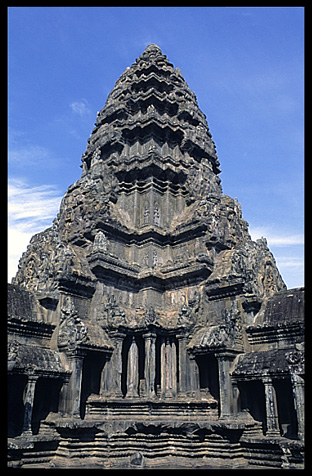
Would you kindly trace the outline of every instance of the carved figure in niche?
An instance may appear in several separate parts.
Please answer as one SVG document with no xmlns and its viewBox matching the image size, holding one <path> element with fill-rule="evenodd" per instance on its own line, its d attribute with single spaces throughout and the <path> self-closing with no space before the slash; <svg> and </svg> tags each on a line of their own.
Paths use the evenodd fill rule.
<svg viewBox="0 0 312 476">
<path fill-rule="evenodd" d="M 73 254 L 72 250 L 66 247 L 62 247 L 60 251 L 60 263 L 64 263 L 62 265 L 62 272 L 65 273 L 69 273 L 73 264 L 73 258 L 74 254 Z"/>
<path fill-rule="evenodd" d="M 92 163 L 93 163 L 99 160 L 101 156 L 101 150 L 98 146 L 97 150 L 96 148 L 92 155 Z"/>
<path fill-rule="evenodd" d="M 156 250 L 154 250 L 153 253 L 153 266 L 157 266 L 158 262 L 158 255 Z"/>
<path fill-rule="evenodd" d="M 158 206 L 155 206 L 154 211 L 154 224 L 158 226 L 160 225 L 160 212 Z"/>
<path fill-rule="evenodd" d="M 149 223 L 149 219 L 150 211 L 148 205 L 145 205 L 144 214 L 144 224 L 148 224 Z"/>
<path fill-rule="evenodd" d="M 58 346 L 65 346 L 69 350 L 73 350 L 86 339 L 87 335 L 87 329 L 85 325 L 79 317 L 72 300 L 70 296 L 67 296 L 61 309 L 60 326 L 58 338 Z"/>
<path fill-rule="evenodd" d="M 144 257 L 144 263 L 148 268 L 149 264 L 149 256 L 147 253 Z"/>
<path fill-rule="evenodd" d="M 184 303 L 181 307 L 179 311 L 177 322 L 178 325 L 182 327 L 187 327 L 193 324 L 193 315 L 192 308 Z"/>
<path fill-rule="evenodd" d="M 144 319 L 144 324 L 147 326 L 151 324 L 155 324 L 157 319 L 157 316 L 153 307 L 149 307 L 145 312 Z"/>
<path fill-rule="evenodd" d="M 93 245 L 93 252 L 97 252 L 98 251 L 103 252 L 107 252 L 107 238 L 105 234 L 101 231 L 98 231 L 95 237 Z"/>
<path fill-rule="evenodd" d="M 223 327 L 224 327 L 224 331 L 227 335 L 227 339 L 230 340 L 235 341 L 239 336 L 239 316 L 240 314 L 238 308 L 237 310 L 237 305 L 236 301 L 234 301 L 231 306 L 231 310 L 224 309 L 222 312 L 222 316 L 224 324 Z"/>
<path fill-rule="evenodd" d="M 25 275 L 28 280 L 30 280 L 31 276 L 32 278 L 34 274 L 36 269 L 35 261 L 33 257 L 28 261 L 27 269 L 26 267 Z"/>
<path fill-rule="evenodd" d="M 107 300 L 107 304 L 105 305 L 104 309 L 107 314 L 107 322 L 109 327 L 114 328 L 119 328 L 117 327 L 125 324 L 125 312 L 122 308 L 118 306 L 116 298 L 112 295 L 113 296 L 109 296 Z"/>
<path fill-rule="evenodd" d="M 183 261 L 184 260 L 190 257 L 189 256 L 189 255 L 187 247 L 184 245 L 182 245 L 178 248 L 176 257 L 174 261 L 177 262 Z"/>
</svg>

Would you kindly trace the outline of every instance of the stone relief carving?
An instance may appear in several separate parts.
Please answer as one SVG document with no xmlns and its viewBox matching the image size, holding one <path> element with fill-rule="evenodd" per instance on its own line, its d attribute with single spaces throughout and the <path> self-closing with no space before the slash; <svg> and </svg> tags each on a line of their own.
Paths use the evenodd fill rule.
<svg viewBox="0 0 312 476">
<path fill-rule="evenodd" d="M 104 232 L 102 231 L 98 231 L 95 236 L 95 237 L 92 250 L 94 252 L 102 252 L 106 253 L 108 248 L 108 241 L 106 236 Z"/>
<path fill-rule="evenodd" d="M 120 326 L 125 325 L 126 322 L 125 317 L 125 311 L 119 306 L 118 305 L 117 301 L 114 295 L 110 296 L 108 296 L 107 300 L 107 304 L 105 305 L 105 309 L 107 317 L 107 323 L 110 328 L 117 328 Z"/>
<path fill-rule="evenodd" d="M 160 225 L 160 211 L 158 205 L 155 205 L 154 212 L 154 224 L 158 226 Z"/>
<path fill-rule="evenodd" d="M 79 318 L 72 299 L 70 296 L 66 296 L 63 303 L 61 310 L 60 323 L 58 337 L 58 345 L 60 349 L 64 347 L 68 350 L 74 350 L 81 344 L 86 340 L 87 334 L 87 329 L 83 321 Z"/>
<path fill-rule="evenodd" d="M 149 208 L 148 204 L 145 204 L 144 213 L 144 223 L 145 225 L 149 224 L 150 209 Z"/>
<path fill-rule="evenodd" d="M 305 370 L 305 357 L 303 352 L 301 351 L 291 351 L 286 353 L 286 359 L 289 365 L 290 371 L 299 374 L 303 374 Z"/>
<path fill-rule="evenodd" d="M 156 324 L 157 320 L 157 315 L 153 307 L 149 307 L 145 312 L 144 317 L 144 325 L 148 326 L 152 324 Z"/>
</svg>

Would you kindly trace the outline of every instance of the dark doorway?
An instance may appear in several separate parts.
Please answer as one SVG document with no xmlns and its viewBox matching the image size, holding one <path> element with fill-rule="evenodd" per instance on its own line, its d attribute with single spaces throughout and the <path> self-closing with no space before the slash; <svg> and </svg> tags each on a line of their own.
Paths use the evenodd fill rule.
<svg viewBox="0 0 312 476">
<path fill-rule="evenodd" d="M 51 411 L 52 412 L 57 413 L 58 410 L 59 394 L 62 384 L 62 380 L 59 378 L 52 378 L 40 377 L 37 382 L 36 385 L 33 409 L 32 418 L 32 430 L 33 434 L 38 434 L 40 427 L 41 421 L 45 419 Z"/>
<path fill-rule="evenodd" d="M 24 408 L 23 395 L 28 379 L 26 375 L 8 375 L 8 437 L 14 437 L 20 435 L 22 432 L 24 416 Z"/>
<path fill-rule="evenodd" d="M 258 421 L 262 423 L 262 428 L 265 433 L 266 429 L 266 422 L 265 403 L 265 399 L 264 386 L 261 380 L 251 380 L 249 381 L 239 382 L 238 386 L 240 393 L 240 409 L 249 411 L 254 420 Z"/>
<path fill-rule="evenodd" d="M 219 401 L 219 383 L 218 364 L 216 359 L 213 353 L 207 353 L 209 354 L 200 355 L 196 356 L 196 361 L 198 366 L 199 372 L 199 376 L 200 390 L 205 391 L 218 401 Z"/>
<path fill-rule="evenodd" d="M 100 392 L 101 375 L 105 362 L 105 356 L 102 352 L 90 351 L 84 359 L 82 375 L 81 403 L 80 409 L 80 413 L 82 420 L 85 416 L 86 401 L 90 394 L 99 394 Z"/>
<path fill-rule="evenodd" d="M 278 411 L 279 423 L 281 435 L 287 438 L 296 438 L 298 429 L 296 411 L 295 411 L 293 394 L 292 389 L 292 385 L 289 377 L 284 379 L 279 379 L 273 381 L 276 392 Z"/>
</svg>

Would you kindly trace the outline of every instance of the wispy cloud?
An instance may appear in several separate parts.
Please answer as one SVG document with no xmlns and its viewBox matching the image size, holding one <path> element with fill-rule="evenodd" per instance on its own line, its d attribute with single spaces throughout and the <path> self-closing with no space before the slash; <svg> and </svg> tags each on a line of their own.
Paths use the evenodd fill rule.
<svg viewBox="0 0 312 476">
<path fill-rule="evenodd" d="M 84 99 L 70 103 L 70 107 L 73 112 L 81 117 L 88 115 L 91 112 L 88 103 L 88 101 Z"/>
<path fill-rule="evenodd" d="M 260 239 L 258 238 L 264 237 L 266 238 L 270 246 L 283 246 L 300 245 L 304 245 L 304 234 L 299 234 L 277 233 L 273 231 L 269 228 L 263 227 L 250 227 L 249 231 L 253 240 Z"/>
<path fill-rule="evenodd" d="M 9 150 L 9 163 L 16 165 L 20 167 L 26 167 L 28 168 L 32 166 L 37 165 L 40 163 L 46 166 L 53 162 L 49 159 L 51 159 L 51 154 L 49 150 L 45 147 L 34 144 L 30 144 L 22 146 L 13 145 Z"/>
<path fill-rule="evenodd" d="M 277 257 L 277 260 L 279 264 L 280 268 L 298 268 L 302 269 L 302 268 L 304 264 L 303 258 L 295 256 L 280 256 L 282 257 Z"/>
<path fill-rule="evenodd" d="M 36 187 L 31 186 L 23 179 L 10 179 L 8 189 L 8 213 L 9 217 L 8 230 L 8 277 L 9 281 L 16 274 L 18 262 L 22 254 L 26 249 L 31 237 L 35 234 L 50 226 L 58 211 L 60 203 L 62 197 L 57 187 L 50 185 L 44 185 Z"/>
</svg>

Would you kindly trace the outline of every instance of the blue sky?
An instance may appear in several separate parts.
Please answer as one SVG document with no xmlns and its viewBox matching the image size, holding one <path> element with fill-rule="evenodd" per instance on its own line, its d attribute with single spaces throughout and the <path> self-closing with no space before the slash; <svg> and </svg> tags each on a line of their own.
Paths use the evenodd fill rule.
<svg viewBox="0 0 312 476">
<path fill-rule="evenodd" d="M 303 202 L 304 144 L 303 140 L 304 114 L 304 9 L 300 7 L 9 7 L 8 12 L 8 92 L 9 156 L 8 163 L 9 185 L 8 280 L 16 273 L 18 260 L 32 235 L 50 226 L 58 211 L 61 198 L 68 187 L 81 176 L 80 160 L 96 119 L 96 114 L 104 105 L 108 94 L 123 71 L 135 61 L 149 43 L 157 43 L 175 67 L 179 67 L 190 88 L 195 92 L 200 108 L 206 115 L 221 165 L 221 178 L 224 193 L 239 199 L 253 239 L 265 236 L 287 286 L 303 286 L 304 215 Z"/>
</svg>

